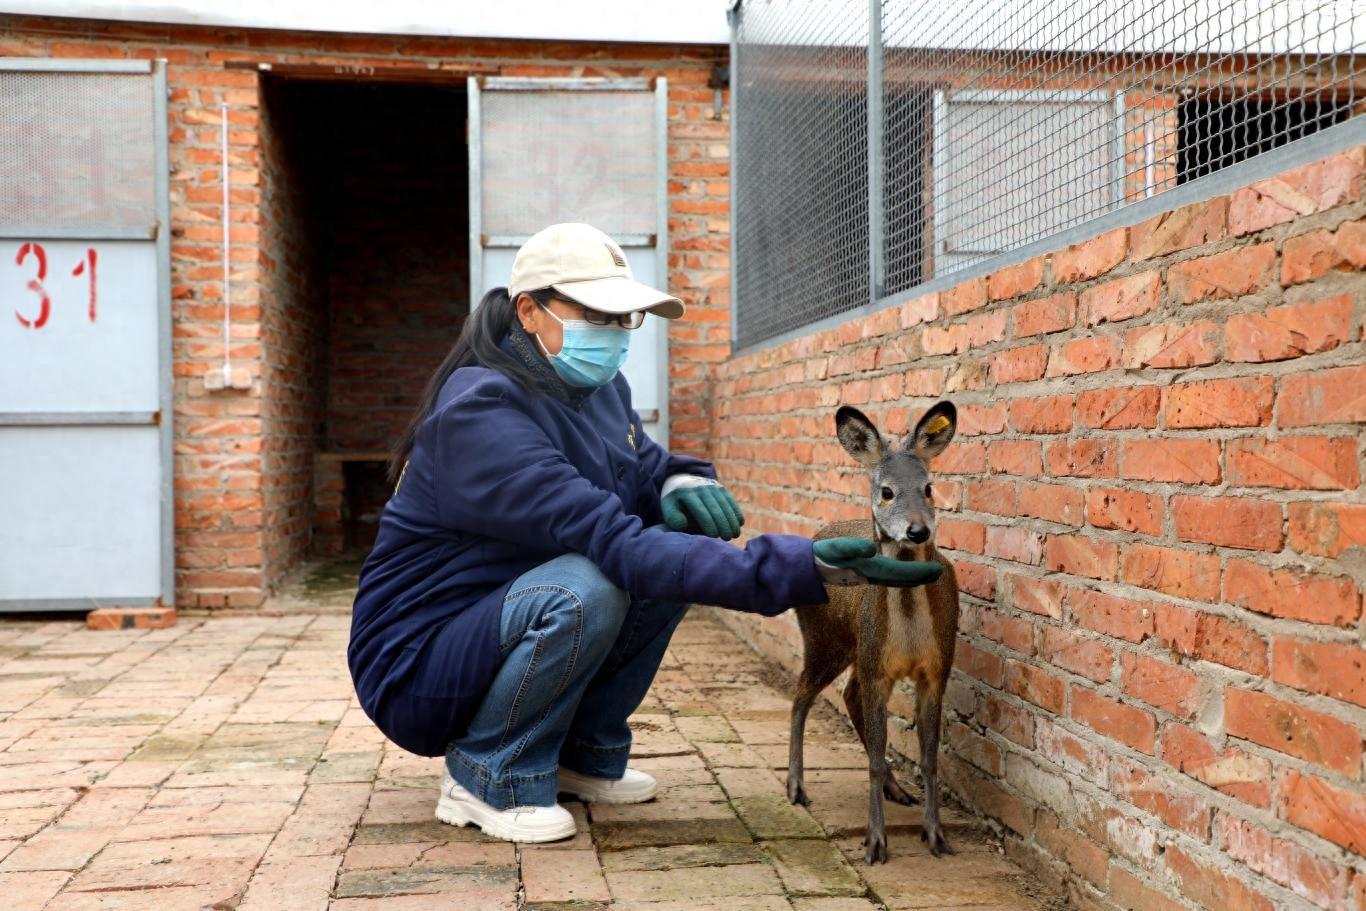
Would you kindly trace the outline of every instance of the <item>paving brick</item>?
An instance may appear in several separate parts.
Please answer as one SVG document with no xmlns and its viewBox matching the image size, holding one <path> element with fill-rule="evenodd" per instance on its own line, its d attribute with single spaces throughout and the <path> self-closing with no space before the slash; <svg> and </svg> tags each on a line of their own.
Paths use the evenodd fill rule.
<svg viewBox="0 0 1366 911">
<path fill-rule="evenodd" d="M 700 877 L 695 869 L 634 871 L 608 871 L 605 875 L 613 897 L 619 901 L 661 902 L 687 900 L 703 900 L 745 896 L 782 895 L 783 887 L 772 867 L 765 864 L 749 864 L 710 869 L 710 876 Z"/>
<path fill-rule="evenodd" d="M 611 897 L 596 851 L 590 849 L 567 851 L 527 851 L 522 856 L 521 874 L 526 902 L 561 902 L 610 901 Z"/>
<path fill-rule="evenodd" d="M 793 895 L 857 896 L 865 894 L 866 887 L 861 878 L 835 845 L 823 839 L 803 839 L 799 840 L 778 840 L 766 842 L 763 846 L 772 858 L 774 866 L 788 894 Z"/>
</svg>

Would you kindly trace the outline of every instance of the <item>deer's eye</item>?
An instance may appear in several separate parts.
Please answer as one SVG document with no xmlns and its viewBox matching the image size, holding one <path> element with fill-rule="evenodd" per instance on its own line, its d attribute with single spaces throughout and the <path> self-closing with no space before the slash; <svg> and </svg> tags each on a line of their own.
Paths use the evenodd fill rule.
<svg viewBox="0 0 1366 911">
<path fill-rule="evenodd" d="M 932 498 L 932 485 L 926 484 L 924 490 L 924 494 L 927 499 Z"/>
<path fill-rule="evenodd" d="M 889 486 L 883 486 L 881 489 L 881 496 L 884 501 L 890 500 L 895 497 L 895 493 Z"/>
</svg>

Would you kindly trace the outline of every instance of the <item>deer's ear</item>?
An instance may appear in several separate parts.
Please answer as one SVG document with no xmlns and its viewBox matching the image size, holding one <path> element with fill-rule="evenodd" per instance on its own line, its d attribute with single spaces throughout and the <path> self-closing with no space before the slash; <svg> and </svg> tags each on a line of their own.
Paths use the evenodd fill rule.
<svg viewBox="0 0 1366 911">
<path fill-rule="evenodd" d="M 843 406 L 836 413 L 836 429 L 837 437 L 844 449 L 865 467 L 871 469 L 880 462 L 885 452 L 886 446 L 881 435 L 869 419 L 859 409 L 849 406 Z"/>
<path fill-rule="evenodd" d="M 927 461 L 940 454 L 950 443 L 956 431 L 956 408 L 950 401 L 941 401 L 928 410 L 920 419 L 905 445 L 906 450 Z"/>
</svg>

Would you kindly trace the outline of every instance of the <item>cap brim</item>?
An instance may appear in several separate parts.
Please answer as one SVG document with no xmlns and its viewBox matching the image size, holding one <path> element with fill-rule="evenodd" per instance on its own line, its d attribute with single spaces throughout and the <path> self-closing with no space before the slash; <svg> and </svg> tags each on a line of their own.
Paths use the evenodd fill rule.
<svg viewBox="0 0 1366 911">
<path fill-rule="evenodd" d="M 555 290 L 588 307 L 606 313 L 620 314 L 645 310 L 666 319 L 676 319 L 684 314 L 685 308 L 681 300 L 651 287 L 623 276 L 558 283 L 551 285 Z"/>
</svg>

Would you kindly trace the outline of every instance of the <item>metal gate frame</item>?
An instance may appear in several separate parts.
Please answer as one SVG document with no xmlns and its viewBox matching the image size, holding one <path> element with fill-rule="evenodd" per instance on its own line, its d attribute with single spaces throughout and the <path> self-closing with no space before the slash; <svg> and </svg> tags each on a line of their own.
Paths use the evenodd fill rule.
<svg viewBox="0 0 1366 911">
<path fill-rule="evenodd" d="M 486 235 L 482 233 L 482 141 L 481 94 L 485 91 L 653 91 L 655 98 L 655 130 L 657 146 L 656 179 L 656 227 L 654 235 L 620 235 L 613 238 L 621 247 L 655 247 L 656 274 L 667 284 L 669 251 L 667 182 L 668 178 L 668 86 L 666 78 L 535 78 L 472 76 L 467 79 L 468 93 L 469 219 L 470 307 L 475 309 L 483 292 L 482 252 L 490 248 L 516 249 L 529 239 L 529 235 Z M 660 331 L 656 360 L 660 397 L 657 422 L 659 442 L 667 447 L 669 436 L 669 320 L 664 320 Z"/>
<path fill-rule="evenodd" d="M 161 463 L 161 593 L 156 599 L 118 598 L 119 605 L 175 604 L 174 444 L 173 429 L 172 320 L 170 293 L 170 227 L 168 125 L 166 63 L 165 59 L 132 61 L 30 58 L 0 58 L 0 71 L 123 74 L 148 74 L 153 81 L 154 191 L 156 198 L 156 223 L 140 228 L 109 225 L 94 225 L 71 228 L 0 224 L 0 240 L 154 240 L 156 245 L 159 376 L 159 409 L 154 412 L 0 412 L 0 427 L 158 425 Z M 0 600 L 0 611 L 86 611 L 102 606 L 89 598 L 31 600 Z"/>
</svg>

